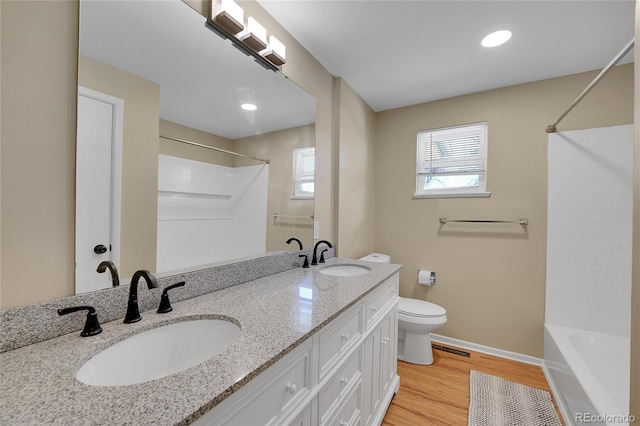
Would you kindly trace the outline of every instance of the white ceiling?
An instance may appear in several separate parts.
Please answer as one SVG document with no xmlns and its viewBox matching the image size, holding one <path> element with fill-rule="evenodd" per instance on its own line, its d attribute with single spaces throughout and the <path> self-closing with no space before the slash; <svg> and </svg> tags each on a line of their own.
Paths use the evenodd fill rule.
<svg viewBox="0 0 640 426">
<path fill-rule="evenodd" d="M 205 26 L 205 18 L 181 1 L 106 1 L 82 0 L 80 10 L 80 53 L 156 83 L 160 85 L 160 118 L 231 139 L 235 139 L 313 123 L 315 119 L 315 99 L 282 74 L 264 69 Z M 249 112 L 240 109 L 240 104 L 246 102 L 256 103 L 258 110 Z"/>
<path fill-rule="evenodd" d="M 410 1 L 388 0 L 384 1 L 257 0 L 267 11 L 334 75 L 342 77 L 375 111 L 379 111 L 569 74 L 603 68 L 634 35 L 634 1 L 540 1 L 523 0 L 501 1 Z M 513 31 L 513 38 L 504 45 L 489 49 L 481 46 L 480 41 L 487 34 L 500 28 Z M 630 52 L 622 63 L 632 62 L 633 56 Z"/>
</svg>

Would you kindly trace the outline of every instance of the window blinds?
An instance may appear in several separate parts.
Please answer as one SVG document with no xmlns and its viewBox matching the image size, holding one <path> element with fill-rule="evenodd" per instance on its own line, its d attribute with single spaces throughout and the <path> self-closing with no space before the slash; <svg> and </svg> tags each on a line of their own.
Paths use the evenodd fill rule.
<svg viewBox="0 0 640 426">
<path fill-rule="evenodd" d="M 471 125 L 425 131 L 418 133 L 417 173 L 421 175 L 434 176 L 443 175 L 447 176 L 466 175 L 471 174 L 476 175 L 485 173 L 486 155 L 486 123 L 477 123 Z"/>
<path fill-rule="evenodd" d="M 294 171 L 293 182 L 293 197 L 298 198 L 306 198 L 313 197 L 314 191 L 315 163 L 315 147 L 306 147 L 302 148 L 294 148 L 294 162 L 293 167 Z"/>
<path fill-rule="evenodd" d="M 305 148 L 297 149 L 296 152 L 295 177 L 294 178 L 296 183 L 308 182 L 314 180 L 315 170 L 315 150 L 314 146 L 309 148 Z"/>
</svg>

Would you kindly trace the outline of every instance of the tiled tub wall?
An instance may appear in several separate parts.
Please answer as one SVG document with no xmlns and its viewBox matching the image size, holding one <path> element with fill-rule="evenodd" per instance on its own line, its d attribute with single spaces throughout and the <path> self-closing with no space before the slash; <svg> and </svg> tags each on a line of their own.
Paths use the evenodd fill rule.
<svg viewBox="0 0 640 426">
<path fill-rule="evenodd" d="M 125 317 L 130 285 L 122 286 L 6 310 L 0 313 L 0 353 L 60 336 L 69 333 L 82 330 L 87 316 L 82 312 L 61 317 L 56 313 L 59 308 L 82 305 L 90 305 L 96 309 L 100 323 L 104 323 Z M 182 281 L 186 282 L 185 286 L 171 290 L 170 295 L 171 302 L 177 302 L 295 268 L 301 266 L 300 254 L 306 254 L 311 258 L 311 250 L 279 253 L 240 262 L 158 278 L 159 288 L 149 290 L 142 279 L 138 286 L 138 300 L 140 312 L 156 309 L 159 303 L 162 290 L 169 285 Z M 334 256 L 334 248 L 325 253 L 327 258 Z"/>
</svg>

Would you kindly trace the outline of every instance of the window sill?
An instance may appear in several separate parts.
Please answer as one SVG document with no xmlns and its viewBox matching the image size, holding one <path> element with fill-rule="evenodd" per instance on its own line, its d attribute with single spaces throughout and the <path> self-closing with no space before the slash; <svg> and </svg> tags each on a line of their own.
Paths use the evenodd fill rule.
<svg viewBox="0 0 640 426">
<path fill-rule="evenodd" d="M 289 199 L 292 200 L 314 200 L 314 197 L 312 196 L 289 196 Z"/>
<path fill-rule="evenodd" d="M 441 194 L 417 194 L 413 196 L 413 199 L 422 199 L 443 198 L 486 198 L 490 197 L 491 193 L 489 192 L 475 192 L 475 193 Z"/>
</svg>

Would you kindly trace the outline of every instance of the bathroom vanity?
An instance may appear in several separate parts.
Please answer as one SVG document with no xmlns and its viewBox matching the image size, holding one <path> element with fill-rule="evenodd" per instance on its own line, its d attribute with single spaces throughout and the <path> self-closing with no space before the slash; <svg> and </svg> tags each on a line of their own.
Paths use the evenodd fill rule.
<svg viewBox="0 0 640 426">
<path fill-rule="evenodd" d="M 122 319 L 102 324 L 103 333 L 84 339 L 76 332 L 6 352 L 1 355 L 2 424 L 178 424 L 219 425 L 223 424 L 378 425 L 400 383 L 396 372 L 397 338 L 398 265 L 370 263 L 332 257 L 326 264 L 307 269 L 296 268 L 174 303 L 174 311 L 165 315 L 154 311 L 142 312 L 142 322 L 123 325 Z M 133 385 L 100 387 L 83 384 L 75 378 L 76 372 L 97 353 L 130 336 L 168 324 L 188 320 L 213 318 L 231 321 L 240 325 L 240 333 L 236 340 L 220 354 L 195 366 L 163 378 Z M 366 273 L 358 276 L 337 276 L 324 274 L 321 270 L 336 264 L 366 265 Z"/>
<path fill-rule="evenodd" d="M 399 379 L 396 372 L 397 346 L 397 324 L 398 274 L 394 274 L 362 299 L 358 301 L 258 377 L 197 421 L 198 425 L 236 424 L 240 425 L 261 424 L 323 425 L 380 425 L 388 405 L 399 386 Z"/>
</svg>

